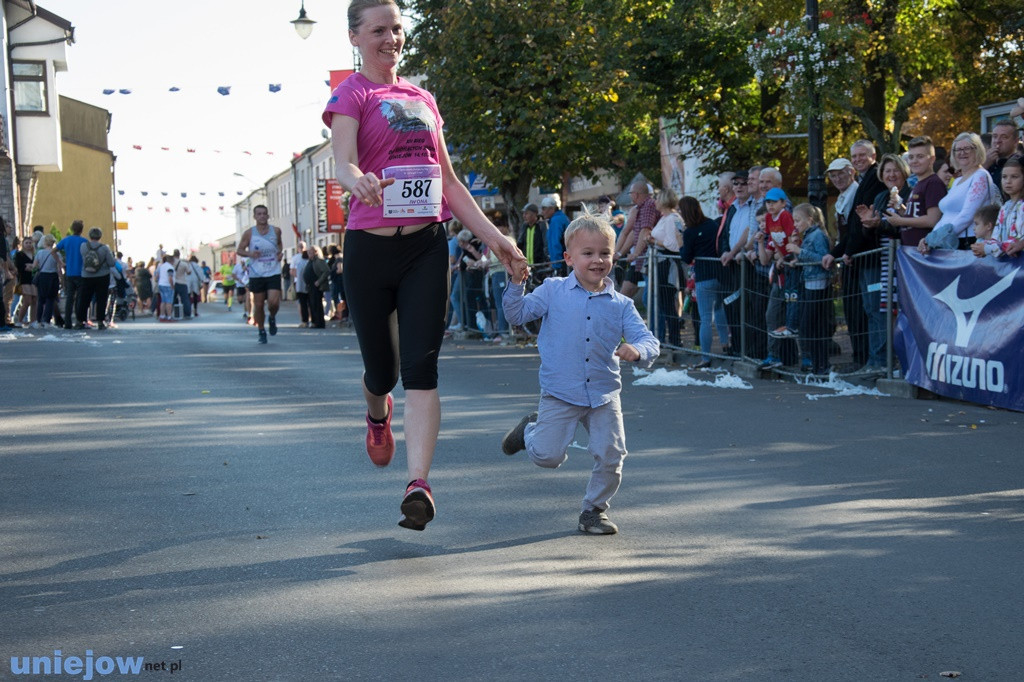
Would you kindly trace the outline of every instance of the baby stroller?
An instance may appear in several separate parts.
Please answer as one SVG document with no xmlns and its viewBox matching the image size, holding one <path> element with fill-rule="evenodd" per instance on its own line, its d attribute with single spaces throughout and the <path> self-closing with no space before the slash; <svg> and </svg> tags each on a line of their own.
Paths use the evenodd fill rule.
<svg viewBox="0 0 1024 682">
<path fill-rule="evenodd" d="M 134 322 L 135 318 L 135 312 L 137 305 L 137 293 L 132 285 L 122 278 L 115 280 L 114 295 L 111 300 L 111 310 L 110 317 L 122 322 L 128 319 L 129 315 Z"/>
</svg>

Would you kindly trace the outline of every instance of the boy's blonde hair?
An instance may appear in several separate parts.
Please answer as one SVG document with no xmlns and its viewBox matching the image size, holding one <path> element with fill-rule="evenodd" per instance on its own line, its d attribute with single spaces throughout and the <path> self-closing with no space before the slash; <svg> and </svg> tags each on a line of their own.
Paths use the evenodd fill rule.
<svg viewBox="0 0 1024 682">
<path fill-rule="evenodd" d="M 582 231 L 593 233 L 599 233 L 605 236 L 614 244 L 616 238 L 614 230 L 608 221 L 603 216 L 585 211 L 584 214 L 572 221 L 567 228 L 564 234 L 564 241 L 567 251 L 569 248 L 572 240 L 575 235 Z"/>
</svg>

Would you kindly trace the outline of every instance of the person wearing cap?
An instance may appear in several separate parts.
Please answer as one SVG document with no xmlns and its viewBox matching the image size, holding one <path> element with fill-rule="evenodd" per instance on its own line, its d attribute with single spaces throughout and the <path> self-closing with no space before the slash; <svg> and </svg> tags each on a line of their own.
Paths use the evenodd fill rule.
<svg viewBox="0 0 1024 682">
<path fill-rule="evenodd" d="M 522 210 L 523 220 L 517 242 L 517 246 L 526 257 L 528 264 L 532 270 L 537 264 L 546 264 L 549 260 L 546 245 L 547 230 L 544 222 L 539 220 L 540 210 L 536 204 L 528 203 Z"/>
<path fill-rule="evenodd" d="M 741 276 L 740 271 L 740 263 L 735 260 L 746 246 L 754 219 L 753 199 L 749 192 L 748 179 L 749 175 L 747 171 L 742 170 L 730 173 L 731 191 L 733 198 L 722 220 L 717 245 L 724 271 L 723 276 L 723 294 L 726 298 L 726 315 L 734 342 L 741 338 L 741 314 L 740 309 L 743 303 L 739 297 L 732 298 L 732 294 L 740 289 Z M 734 355 L 739 354 L 741 349 L 729 346 L 724 352 Z"/>
<path fill-rule="evenodd" d="M 826 171 L 827 177 L 839 193 L 835 206 L 836 231 L 840 240 L 845 235 L 846 227 L 854 207 L 854 200 L 859 184 L 856 178 L 856 173 L 852 163 L 847 158 L 837 158 L 830 163 Z"/>
<path fill-rule="evenodd" d="M 849 222 L 854 213 L 854 200 L 860 185 L 855 168 L 850 160 L 840 157 L 831 162 L 826 171 L 826 176 L 839 193 L 834 208 L 836 242 L 844 240 Z M 857 355 L 866 355 L 864 336 L 867 322 L 859 294 L 857 282 L 851 278 L 852 270 L 844 267 L 840 274 L 842 304 L 845 318 L 852 338 L 855 329 L 859 337 L 852 343 Z"/>
<path fill-rule="evenodd" d="M 801 271 L 785 264 L 788 245 L 794 238 L 795 227 L 791 213 L 786 209 L 787 194 L 781 189 L 774 187 L 765 192 L 765 203 L 766 212 L 765 223 L 766 238 L 762 241 L 763 247 L 759 252 L 762 264 L 773 263 L 771 279 L 772 283 L 766 315 L 766 327 L 768 331 L 768 355 L 764 367 L 776 363 L 783 357 L 780 339 L 796 337 L 799 315 L 798 295 Z"/>
<path fill-rule="evenodd" d="M 541 213 L 546 222 L 547 238 L 547 250 L 552 263 L 553 274 L 564 276 L 565 268 L 563 257 L 565 250 L 563 235 L 569 224 L 569 219 L 560 207 L 560 199 L 554 195 L 545 197 L 541 202 Z"/>
</svg>

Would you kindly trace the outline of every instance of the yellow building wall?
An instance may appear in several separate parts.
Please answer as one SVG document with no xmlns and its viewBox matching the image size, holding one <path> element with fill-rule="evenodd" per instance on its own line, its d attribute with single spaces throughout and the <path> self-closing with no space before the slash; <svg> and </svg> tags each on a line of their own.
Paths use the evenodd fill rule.
<svg viewBox="0 0 1024 682">
<path fill-rule="evenodd" d="M 112 189 L 113 185 L 112 158 L 110 152 L 97 150 L 67 141 L 62 141 L 63 169 L 60 173 L 39 173 L 37 191 L 31 225 L 42 225 L 48 234 L 53 224 L 65 235 L 69 234 L 72 221 L 82 219 L 85 228 L 82 236 L 86 236 L 90 227 L 99 227 L 103 232 L 103 242 L 116 251 L 115 243 Z"/>
</svg>

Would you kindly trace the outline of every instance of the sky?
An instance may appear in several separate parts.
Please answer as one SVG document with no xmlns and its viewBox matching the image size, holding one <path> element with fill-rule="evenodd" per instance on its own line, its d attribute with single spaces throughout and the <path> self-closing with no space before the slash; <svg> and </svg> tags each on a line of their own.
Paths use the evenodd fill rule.
<svg viewBox="0 0 1024 682">
<path fill-rule="evenodd" d="M 329 95 L 329 70 L 352 68 L 352 48 L 347 37 L 346 0 L 305 0 L 306 15 L 317 22 L 309 39 L 301 40 L 289 22 L 299 15 L 300 0 L 177 0 L 173 3 L 154 0 L 39 0 L 40 6 L 70 21 L 75 28 L 75 43 L 68 47 L 68 71 L 56 74 L 60 94 L 109 110 L 112 115 L 108 144 L 116 156 L 115 184 L 125 194 L 117 196 L 117 219 L 130 225 L 120 234 L 123 253 L 136 258 L 152 256 L 160 242 L 168 248 L 198 246 L 234 232 L 234 204 L 273 175 L 288 168 L 292 154 L 323 141 L 324 126 L 319 118 Z M 103 95 L 103 89 L 130 89 L 132 94 Z M 220 86 L 230 86 L 229 96 L 217 94 Z M 269 92 L 270 83 L 282 85 L 278 93 Z M 285 219 L 271 216 L 271 222 L 284 225 Z"/>
</svg>

